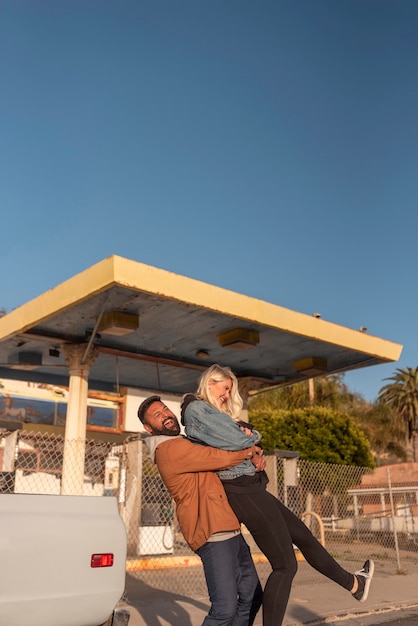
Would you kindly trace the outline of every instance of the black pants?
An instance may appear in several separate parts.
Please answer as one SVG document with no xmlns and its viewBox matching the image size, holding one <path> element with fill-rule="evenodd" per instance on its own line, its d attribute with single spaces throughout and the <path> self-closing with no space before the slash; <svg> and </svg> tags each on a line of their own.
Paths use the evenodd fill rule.
<svg viewBox="0 0 418 626">
<path fill-rule="evenodd" d="M 260 549 L 269 560 L 272 570 L 264 589 L 263 610 L 263 626 L 281 626 L 286 609 L 292 582 L 297 570 L 297 563 L 292 543 L 298 547 L 309 564 L 321 573 L 348 590 L 352 588 L 354 581 L 353 575 L 340 566 L 314 536 L 305 524 L 274 496 L 262 488 L 249 494 L 243 490 L 235 491 L 229 490 L 227 482 L 224 486 L 230 505 L 240 522 L 244 523 Z"/>
</svg>

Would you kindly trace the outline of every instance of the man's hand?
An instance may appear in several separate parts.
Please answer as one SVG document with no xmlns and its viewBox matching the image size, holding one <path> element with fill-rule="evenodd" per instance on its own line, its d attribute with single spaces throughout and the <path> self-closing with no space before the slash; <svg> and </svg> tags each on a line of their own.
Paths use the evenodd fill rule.
<svg viewBox="0 0 418 626">
<path fill-rule="evenodd" d="M 251 461 L 255 467 L 257 472 L 263 471 L 265 469 L 266 463 L 265 459 L 263 455 L 263 449 L 258 446 L 255 446 L 256 450 L 256 451 L 252 458 L 251 457 Z"/>
</svg>

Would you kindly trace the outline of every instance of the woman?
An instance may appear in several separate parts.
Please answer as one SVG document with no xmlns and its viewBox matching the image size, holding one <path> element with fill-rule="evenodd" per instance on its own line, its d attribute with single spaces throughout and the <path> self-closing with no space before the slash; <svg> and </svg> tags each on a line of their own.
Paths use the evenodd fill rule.
<svg viewBox="0 0 418 626">
<path fill-rule="evenodd" d="M 256 473 L 252 462 L 245 461 L 230 469 L 218 472 L 232 509 L 240 522 L 245 524 L 258 546 L 271 563 L 272 571 L 264 588 L 263 613 L 263 626 L 277 626 L 281 624 L 286 610 L 293 578 L 297 570 L 297 564 L 292 543 L 297 546 L 311 566 L 349 591 L 359 602 L 364 602 L 367 598 L 374 567 L 373 561 L 367 559 L 362 569 L 353 574 L 343 569 L 316 539 L 304 523 L 276 498 L 266 490 L 267 477 L 264 471 Z M 186 395 L 182 407 L 182 422 L 187 436 L 193 441 L 224 449 L 235 450 L 249 447 L 261 439 L 258 433 L 238 420 L 243 403 L 238 390 L 238 380 L 230 369 L 215 364 L 202 374 L 196 396 Z"/>
</svg>

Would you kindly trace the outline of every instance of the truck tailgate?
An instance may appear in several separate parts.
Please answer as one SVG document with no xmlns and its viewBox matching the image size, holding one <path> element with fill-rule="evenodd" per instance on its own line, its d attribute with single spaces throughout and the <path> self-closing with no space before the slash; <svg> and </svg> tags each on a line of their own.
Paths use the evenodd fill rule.
<svg viewBox="0 0 418 626">
<path fill-rule="evenodd" d="M 0 624 L 10 626 L 98 626 L 106 621 L 123 593 L 125 581 L 126 539 L 125 527 L 119 515 L 116 498 L 110 497 L 97 497 L 13 494 L 1 494 L 0 499 Z M 91 561 L 94 554 L 113 554 L 113 564 L 105 567 L 91 567 Z"/>
</svg>

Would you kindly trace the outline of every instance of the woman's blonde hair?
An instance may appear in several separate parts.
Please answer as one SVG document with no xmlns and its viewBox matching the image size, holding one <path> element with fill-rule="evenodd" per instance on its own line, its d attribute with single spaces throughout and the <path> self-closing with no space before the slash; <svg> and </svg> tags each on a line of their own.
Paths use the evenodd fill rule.
<svg viewBox="0 0 418 626">
<path fill-rule="evenodd" d="M 238 386 L 238 381 L 232 370 L 228 367 L 222 367 L 218 364 L 214 364 L 205 371 L 200 378 L 197 393 L 198 398 L 207 402 L 217 409 L 230 415 L 234 420 L 238 420 L 242 410 L 243 405 L 243 401 L 239 393 Z M 211 392 L 209 382 L 220 382 L 231 379 L 231 388 L 229 398 L 219 407 Z"/>
</svg>

